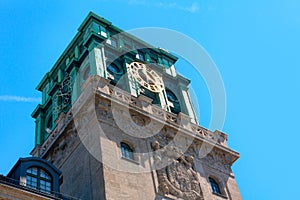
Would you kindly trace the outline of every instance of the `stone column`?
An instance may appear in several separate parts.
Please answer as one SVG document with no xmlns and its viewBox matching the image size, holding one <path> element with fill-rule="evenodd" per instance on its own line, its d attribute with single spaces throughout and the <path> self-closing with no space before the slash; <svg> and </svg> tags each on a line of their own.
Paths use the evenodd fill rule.
<svg viewBox="0 0 300 200">
<path fill-rule="evenodd" d="M 180 105 L 183 113 L 184 113 L 191 117 L 191 120 L 192 122 L 197 124 L 197 118 L 195 112 L 193 108 L 192 102 L 189 94 L 188 89 L 185 85 L 181 84 L 179 84 L 179 91 L 181 91 L 181 98 L 184 98 L 179 101 L 181 102 Z"/>
<path fill-rule="evenodd" d="M 92 41 L 89 46 L 88 48 L 89 52 L 90 70 L 90 74 L 93 75 L 98 75 L 104 78 L 106 78 L 106 65 L 104 52 L 104 48 L 103 44 L 101 44 L 95 41 Z"/>
</svg>

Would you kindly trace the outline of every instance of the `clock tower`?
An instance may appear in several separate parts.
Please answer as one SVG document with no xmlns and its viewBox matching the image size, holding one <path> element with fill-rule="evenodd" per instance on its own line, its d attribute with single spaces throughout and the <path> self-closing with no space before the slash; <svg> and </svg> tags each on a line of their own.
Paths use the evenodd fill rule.
<svg viewBox="0 0 300 200">
<path fill-rule="evenodd" d="M 36 128 L 35 147 L 30 154 L 47 160 L 61 170 L 62 174 L 60 186 L 60 192 L 78 199 L 205 199 L 230 199 L 237 200 L 241 198 L 231 167 L 234 162 L 239 158 L 239 154 L 228 147 L 226 134 L 219 131 L 212 132 L 198 125 L 196 116 L 189 93 L 189 85 L 190 81 L 176 72 L 175 65 L 178 58 L 165 50 L 152 46 L 130 34 L 124 32 L 107 20 L 91 12 L 79 28 L 77 34 L 49 72 L 44 77 L 37 88 L 42 94 L 42 102 L 37 106 L 31 116 L 35 118 Z"/>
</svg>

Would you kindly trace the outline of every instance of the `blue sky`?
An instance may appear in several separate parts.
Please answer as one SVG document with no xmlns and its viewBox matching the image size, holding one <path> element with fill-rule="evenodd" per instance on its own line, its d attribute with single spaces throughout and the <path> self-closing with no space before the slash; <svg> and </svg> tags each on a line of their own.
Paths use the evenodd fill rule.
<svg viewBox="0 0 300 200">
<path fill-rule="evenodd" d="M 298 0 L 248 1 L 194 1 L 190 0 L 180 1 L 106 0 L 78 1 L 80 0 L 66 1 L 1 0 L 0 5 L 0 119 L 0 174 L 6 174 L 19 158 L 28 156 L 34 145 L 34 121 L 30 116 L 41 95 L 34 89 L 44 75 L 53 65 L 76 33 L 77 29 L 90 10 L 111 21 L 115 25 L 125 30 L 144 27 L 161 27 L 176 30 L 194 39 L 205 48 L 218 67 L 226 89 L 227 105 L 226 121 L 223 130 L 229 135 L 229 146 L 241 153 L 241 158 L 234 164 L 233 169 L 244 200 L 260 199 L 265 200 L 294 199 L 298 190 L 299 169 L 298 142 L 300 138 L 298 129 L 300 108 L 300 50 L 300 4 Z M 211 113 L 210 97 L 204 82 L 183 62 L 179 62 L 177 67 L 179 72 L 192 80 L 192 86 L 197 92 L 197 96 L 200 106 L 200 124 L 205 127 L 209 125 Z"/>
</svg>

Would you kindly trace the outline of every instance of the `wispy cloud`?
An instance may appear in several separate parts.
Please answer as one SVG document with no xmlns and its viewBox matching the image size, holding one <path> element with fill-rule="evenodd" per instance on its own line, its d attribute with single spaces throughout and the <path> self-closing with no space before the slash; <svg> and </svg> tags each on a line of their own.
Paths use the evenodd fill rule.
<svg viewBox="0 0 300 200">
<path fill-rule="evenodd" d="M 168 2 L 164 1 L 156 2 L 155 3 L 150 1 L 144 0 L 127 0 L 126 2 L 130 5 L 137 5 L 152 6 L 160 8 L 169 9 L 174 9 L 181 10 L 192 13 L 195 13 L 199 11 L 199 6 L 197 2 L 188 3 L 183 1 L 174 2 Z"/>
<path fill-rule="evenodd" d="M 128 0 L 128 3 L 132 5 L 146 5 L 147 4 L 146 0 Z"/>
<path fill-rule="evenodd" d="M 160 3 L 156 3 L 155 6 L 169 9 L 177 9 L 185 11 L 192 13 L 196 13 L 199 9 L 199 7 L 198 3 L 194 2 L 190 5 L 187 6 L 182 4 L 176 3 L 172 3 L 158 2 Z"/>
<path fill-rule="evenodd" d="M 0 97 L 0 101 L 16 102 L 26 102 L 30 103 L 37 102 L 41 102 L 41 98 L 24 97 L 20 96 L 6 95 L 1 95 Z"/>
</svg>

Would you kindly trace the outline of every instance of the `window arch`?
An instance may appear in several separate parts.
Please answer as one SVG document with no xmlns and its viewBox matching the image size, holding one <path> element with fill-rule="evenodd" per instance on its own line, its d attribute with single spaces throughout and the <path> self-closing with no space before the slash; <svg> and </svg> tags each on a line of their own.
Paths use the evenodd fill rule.
<svg viewBox="0 0 300 200">
<path fill-rule="evenodd" d="M 214 180 L 216 179 L 214 179 L 210 177 L 209 176 L 209 180 L 213 193 L 220 194 L 221 195 L 222 194 L 220 188 L 219 183 L 218 185 L 217 181 Z"/>
<path fill-rule="evenodd" d="M 131 146 L 124 142 L 121 142 L 121 149 L 122 157 L 129 159 L 134 160 L 133 152 L 134 152 L 133 148 Z"/>
<path fill-rule="evenodd" d="M 38 190 L 43 192 L 50 193 L 51 193 L 52 189 L 52 177 L 44 170 L 40 168 L 36 167 L 31 167 L 26 170 L 26 187 L 27 187 Z"/>
</svg>

